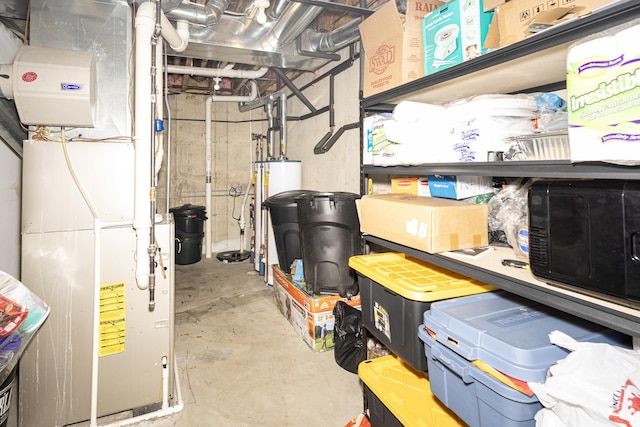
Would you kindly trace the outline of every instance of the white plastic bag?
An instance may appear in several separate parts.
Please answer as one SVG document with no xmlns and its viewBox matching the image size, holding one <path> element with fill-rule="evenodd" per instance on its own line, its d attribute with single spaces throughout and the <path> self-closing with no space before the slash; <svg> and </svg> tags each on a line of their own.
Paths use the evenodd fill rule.
<svg viewBox="0 0 640 427">
<path fill-rule="evenodd" d="M 528 383 L 544 407 L 536 417 L 536 426 L 541 427 L 577 426 L 623 426 L 627 427 L 640 426 L 640 351 L 625 349 L 602 343 L 579 342 L 559 331 L 552 331 L 549 336 L 552 343 L 572 351 L 568 356 L 549 368 L 549 375 L 545 383 Z M 555 417 L 544 411 L 553 411 Z"/>
</svg>

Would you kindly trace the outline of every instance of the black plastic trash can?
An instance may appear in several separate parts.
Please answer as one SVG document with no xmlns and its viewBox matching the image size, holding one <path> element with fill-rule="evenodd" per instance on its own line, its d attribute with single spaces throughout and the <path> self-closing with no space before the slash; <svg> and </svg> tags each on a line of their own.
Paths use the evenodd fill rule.
<svg viewBox="0 0 640 427">
<path fill-rule="evenodd" d="M 359 194 L 344 192 L 333 192 L 325 193 L 317 192 L 310 194 L 306 194 L 296 197 L 301 248 L 305 281 L 309 290 L 316 294 L 338 294 L 343 297 L 349 297 L 358 294 L 358 282 L 356 273 L 349 267 L 348 262 L 351 256 L 364 254 L 364 243 L 360 234 L 360 226 L 356 208 L 355 201 L 361 197 Z"/>
<path fill-rule="evenodd" d="M 176 230 L 175 239 L 175 263 L 179 265 L 186 265 L 195 263 L 201 260 L 202 254 L 202 244 L 204 233 L 186 233 Z"/>
<path fill-rule="evenodd" d="M 302 255 L 300 242 L 298 218 L 298 210 L 295 198 L 307 194 L 316 193 L 308 190 L 290 190 L 281 192 L 267 198 L 263 203 L 263 208 L 269 209 L 270 218 L 273 228 L 279 267 L 288 275 L 291 271 L 291 266 L 294 260 L 298 259 L 302 259 Z"/>
<path fill-rule="evenodd" d="M 192 264 L 201 260 L 202 252 L 202 242 L 204 235 L 204 223 L 207 219 L 206 214 L 205 207 L 191 204 L 186 204 L 182 206 L 171 208 L 170 211 L 174 216 L 175 230 L 175 260 L 176 264 L 183 265 Z"/>
</svg>

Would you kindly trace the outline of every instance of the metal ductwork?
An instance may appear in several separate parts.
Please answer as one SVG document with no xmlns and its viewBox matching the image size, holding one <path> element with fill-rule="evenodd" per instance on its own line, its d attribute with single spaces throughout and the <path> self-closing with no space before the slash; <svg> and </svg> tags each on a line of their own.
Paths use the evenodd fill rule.
<svg viewBox="0 0 640 427">
<path fill-rule="evenodd" d="M 358 24 L 361 20 L 357 19 L 329 33 L 317 33 L 308 28 L 311 24 L 324 9 L 324 7 L 286 0 L 276 0 L 266 11 L 268 19 L 263 25 L 248 16 L 241 16 L 224 13 L 228 5 L 228 0 L 211 0 L 204 6 L 185 1 L 175 0 L 162 0 L 162 7 L 167 17 L 172 20 L 185 21 L 193 25 L 190 31 L 189 45 L 184 52 L 169 51 L 172 55 L 269 67 L 314 71 L 332 60 L 336 60 L 337 55 L 326 55 L 327 52 L 334 52 L 359 40 Z"/>
<path fill-rule="evenodd" d="M 271 20 L 277 20 L 281 16 L 284 11 L 286 7 L 290 2 L 290 0 L 274 0 L 266 11 L 267 17 Z"/>
<path fill-rule="evenodd" d="M 162 8 L 169 19 L 179 20 L 183 20 L 195 25 L 210 26 L 215 27 L 222 18 L 223 14 L 228 6 L 228 0 L 210 0 L 204 5 L 186 2 L 177 7 L 174 8 L 169 11 L 165 10 L 164 3 L 165 0 L 163 0 Z M 174 0 L 174 3 L 180 3 L 181 1 Z"/>
<path fill-rule="evenodd" d="M 304 31 L 302 48 L 309 51 L 328 52 L 335 52 L 355 42 L 360 38 L 359 30 L 360 18 L 353 20 L 342 26 L 330 32 L 322 33 L 309 30 Z M 305 37 L 307 45 L 304 44 Z"/>
<path fill-rule="evenodd" d="M 264 106 L 268 104 L 271 104 L 277 100 L 282 95 L 286 95 L 286 91 L 280 90 L 263 97 L 256 98 L 255 100 L 248 102 L 242 102 L 238 104 L 239 110 L 241 112 L 247 112 L 256 108 Z"/>
<path fill-rule="evenodd" d="M 289 3 L 281 17 L 277 20 L 272 28 L 267 35 L 266 40 L 263 40 L 262 45 L 268 50 L 274 50 L 282 46 L 286 46 L 292 43 L 313 21 L 324 9 L 318 6 L 308 6 L 302 3 Z"/>
<path fill-rule="evenodd" d="M 161 8 L 164 13 L 166 14 L 170 12 L 180 6 L 183 1 L 184 0 L 162 0 L 161 4 Z M 137 1 L 139 5 L 143 3 L 148 0 L 139 0 Z"/>
</svg>

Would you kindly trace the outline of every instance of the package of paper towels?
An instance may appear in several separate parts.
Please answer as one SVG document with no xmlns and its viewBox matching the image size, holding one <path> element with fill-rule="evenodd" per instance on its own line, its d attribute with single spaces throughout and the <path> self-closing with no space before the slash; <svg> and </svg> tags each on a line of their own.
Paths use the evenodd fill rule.
<svg viewBox="0 0 640 427">
<path fill-rule="evenodd" d="M 640 18 L 593 35 L 576 43 L 569 48 L 567 55 L 567 98 L 571 160 L 575 162 L 590 161 L 602 161 L 619 164 L 640 164 L 640 42 Z"/>
</svg>

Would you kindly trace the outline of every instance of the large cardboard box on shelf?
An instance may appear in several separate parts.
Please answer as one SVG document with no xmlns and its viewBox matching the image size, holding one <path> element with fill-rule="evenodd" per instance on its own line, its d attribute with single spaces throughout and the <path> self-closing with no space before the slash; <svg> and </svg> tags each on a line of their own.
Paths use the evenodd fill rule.
<svg viewBox="0 0 640 427">
<path fill-rule="evenodd" d="M 277 307 L 304 341 L 313 351 L 318 352 L 333 350 L 334 346 L 333 335 L 335 320 L 333 314 L 333 309 L 337 302 L 341 300 L 356 308 L 360 308 L 360 294 L 349 299 L 343 298 L 338 295 L 311 296 L 298 283 L 293 281 L 292 277 L 281 270 L 278 266 L 273 266 L 273 273 L 274 280 L 273 287 L 274 300 Z M 323 344 L 322 329 L 326 327 L 326 338 Z"/>
<path fill-rule="evenodd" d="M 509 0 L 483 0 L 483 10 L 488 12 L 493 10 L 499 6 L 507 2 Z"/>
<path fill-rule="evenodd" d="M 483 204 L 472 204 L 450 199 L 418 196 L 407 194 L 364 195 L 359 202 L 361 232 L 426 252 L 435 253 L 488 245 L 488 206 Z"/>
<path fill-rule="evenodd" d="M 529 31 L 529 26 L 533 23 L 544 25 L 554 25 L 572 18 L 589 14 L 595 9 L 612 2 L 609 0 L 561 0 L 555 1 L 523 0 L 512 0 L 495 8 L 497 19 L 492 23 L 492 27 L 497 27 L 497 38 L 488 43 L 486 47 L 500 47 L 519 42 L 534 33 Z"/>
<path fill-rule="evenodd" d="M 407 0 L 407 15 L 400 15 L 394 2 L 388 2 L 361 23 L 359 28 L 365 53 L 365 62 L 363 84 L 363 93 L 365 98 L 423 76 L 423 54 L 421 22 L 425 15 L 442 4 L 439 0 Z"/>
<path fill-rule="evenodd" d="M 484 12 L 481 0 L 468 1 L 462 0 L 452 0 L 424 17 L 422 25 L 424 52 L 424 74 L 429 75 L 476 57 L 485 53 L 484 43 L 494 12 Z"/>
</svg>

